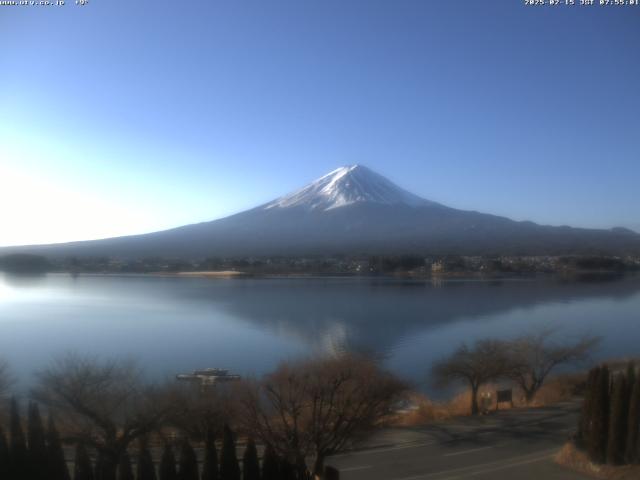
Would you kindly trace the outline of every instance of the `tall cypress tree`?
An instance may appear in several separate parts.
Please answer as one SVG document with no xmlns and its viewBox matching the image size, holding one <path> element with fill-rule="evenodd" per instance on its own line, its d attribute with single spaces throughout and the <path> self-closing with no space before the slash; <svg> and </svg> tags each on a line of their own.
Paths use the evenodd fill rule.
<svg viewBox="0 0 640 480">
<path fill-rule="evenodd" d="M 28 409 L 28 425 L 27 430 L 28 450 L 28 454 L 32 480 L 47 480 L 47 450 L 45 438 L 46 436 L 45 431 L 37 403 L 30 402 Z"/>
<path fill-rule="evenodd" d="M 77 443 L 75 453 L 74 476 L 74 480 L 94 480 L 94 475 L 92 467 L 90 458 L 85 447 L 81 443 Z"/>
<path fill-rule="evenodd" d="M 276 453 L 271 445 L 267 445 L 263 454 L 262 463 L 262 480 L 280 480 L 279 471 L 279 462 Z"/>
<path fill-rule="evenodd" d="M 125 451 L 120 457 L 118 464 L 117 473 L 117 480 L 135 480 L 134 477 L 130 458 L 129 454 Z"/>
<path fill-rule="evenodd" d="M 220 480 L 240 480 L 240 469 L 236 453 L 235 443 L 232 431 L 226 424 L 224 428 L 223 444 L 221 453 L 220 470 Z"/>
<path fill-rule="evenodd" d="M 629 391 L 629 396 L 631 395 L 631 391 L 635 383 L 636 377 L 636 372 L 635 365 L 633 361 L 630 361 L 627 366 L 626 378 Z"/>
<path fill-rule="evenodd" d="M 291 463 L 285 458 L 281 458 L 279 461 L 279 480 L 296 480 L 296 474 L 295 469 Z"/>
<path fill-rule="evenodd" d="M 14 396 L 11 401 L 10 418 L 10 441 L 9 445 L 10 463 L 10 477 L 17 480 L 27 478 L 29 465 L 28 458 L 28 452 L 25 437 L 21 423 L 20 417 L 19 406 L 17 401 Z"/>
<path fill-rule="evenodd" d="M 596 463 L 603 463 L 606 459 L 607 440 L 608 434 L 609 406 L 609 400 L 610 396 L 609 387 L 609 368 L 604 364 L 599 370 L 594 390 L 591 408 L 591 426 L 589 431 L 588 452 L 589 458 Z"/>
<path fill-rule="evenodd" d="M 628 418 L 628 424 L 625 457 L 625 461 L 630 464 L 638 462 L 640 460 L 639 453 L 639 443 L 638 443 L 640 424 L 640 377 L 634 376 L 635 380 L 631 390 Z"/>
<path fill-rule="evenodd" d="M 177 480 L 176 460 L 170 444 L 166 444 L 163 452 L 161 458 L 159 473 L 159 480 Z"/>
<path fill-rule="evenodd" d="M 99 451 L 97 456 L 95 465 L 93 467 L 93 478 L 96 480 L 106 480 L 104 473 L 104 466 L 105 464 L 104 453 Z"/>
<path fill-rule="evenodd" d="M 95 480 L 116 480 L 117 476 L 117 469 L 119 460 L 114 461 L 112 455 L 105 451 L 101 450 L 98 453 L 94 468 L 94 476 Z"/>
<path fill-rule="evenodd" d="M 10 469 L 10 462 L 9 447 L 3 430 L 0 425 L 0 479 L 4 479 L 9 477 Z"/>
<path fill-rule="evenodd" d="M 590 369 L 586 382 L 585 394 L 578 427 L 578 441 L 581 446 L 585 446 L 588 444 L 592 420 L 592 407 L 595 389 L 599 373 L 599 367 Z"/>
<path fill-rule="evenodd" d="M 104 474 L 103 476 L 104 466 L 104 454 L 100 451 L 98 451 L 94 466 L 94 479 L 97 480 L 104 480 Z"/>
<path fill-rule="evenodd" d="M 156 480 L 157 478 L 155 468 L 153 461 L 152 456 L 145 439 L 142 439 L 139 444 L 139 450 L 137 468 L 137 480 Z"/>
<path fill-rule="evenodd" d="M 210 429 L 206 433 L 204 462 L 201 479 L 204 480 L 218 480 L 219 476 L 218 469 L 218 463 L 217 452 L 215 444 L 215 439 Z"/>
<path fill-rule="evenodd" d="M 336 468 L 329 466 L 325 466 L 323 479 L 326 480 L 339 480 L 340 477 L 339 472 Z"/>
<path fill-rule="evenodd" d="M 48 480 L 70 480 L 70 477 L 59 435 L 54 422 L 53 417 L 49 415 L 47 432 L 46 436 L 47 444 L 47 454 L 48 476 Z"/>
<path fill-rule="evenodd" d="M 181 480 L 198 480 L 198 465 L 196 453 L 188 440 L 184 439 L 182 443 L 179 460 L 178 479 Z"/>
<path fill-rule="evenodd" d="M 621 465 L 624 461 L 627 423 L 628 407 L 627 402 L 628 402 L 626 378 L 623 374 L 619 374 L 616 379 L 612 396 L 611 410 L 607 449 L 607 463 L 614 465 Z"/>
<path fill-rule="evenodd" d="M 243 480 L 260 480 L 260 468 L 256 445 L 253 439 L 249 438 L 244 452 L 243 459 Z"/>
</svg>

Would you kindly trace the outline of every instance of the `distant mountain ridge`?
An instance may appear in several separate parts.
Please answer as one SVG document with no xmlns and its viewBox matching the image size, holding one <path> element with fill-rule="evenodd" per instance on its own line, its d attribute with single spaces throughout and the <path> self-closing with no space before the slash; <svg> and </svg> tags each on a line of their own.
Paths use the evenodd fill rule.
<svg viewBox="0 0 640 480">
<path fill-rule="evenodd" d="M 71 256 L 85 257 L 100 256 L 128 259 L 136 259 L 155 256 L 171 258 L 198 259 L 215 256 L 219 257 L 390 254 L 539 255 L 594 254 L 640 254 L 640 235 L 628 229 L 618 228 L 607 230 L 545 226 L 472 211 L 457 210 L 422 198 L 399 187 L 384 177 L 361 165 L 354 165 L 339 168 L 294 192 L 252 209 L 225 218 L 148 234 L 63 244 L 0 248 L 0 254 L 16 252 L 33 253 L 54 257 Z"/>
</svg>

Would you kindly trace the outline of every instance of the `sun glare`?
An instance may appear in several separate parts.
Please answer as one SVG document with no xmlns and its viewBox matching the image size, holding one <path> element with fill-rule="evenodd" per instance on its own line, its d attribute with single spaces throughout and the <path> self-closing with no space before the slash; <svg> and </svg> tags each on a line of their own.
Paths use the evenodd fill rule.
<svg viewBox="0 0 640 480">
<path fill-rule="evenodd" d="M 4 230 L 0 239 L 0 246 L 23 245 L 37 243 L 54 243 L 81 240 L 104 238 L 144 231 L 144 226 L 150 221 L 145 215 L 134 208 L 126 208 L 112 199 L 101 198 L 96 194 L 78 188 L 74 181 L 61 182 L 57 179 L 49 178 L 43 173 L 1 165 L 3 183 L 0 193 L 1 216 Z"/>
</svg>

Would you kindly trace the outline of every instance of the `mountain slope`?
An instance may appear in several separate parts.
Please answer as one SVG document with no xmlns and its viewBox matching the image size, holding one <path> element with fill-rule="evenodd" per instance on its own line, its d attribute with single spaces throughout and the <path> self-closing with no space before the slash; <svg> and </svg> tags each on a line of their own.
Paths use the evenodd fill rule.
<svg viewBox="0 0 640 480">
<path fill-rule="evenodd" d="M 250 210 L 221 219 L 149 234 L 85 242 L 4 249 L 5 253 L 12 251 L 38 253 L 51 256 L 105 256 L 125 258 L 138 258 L 154 256 L 202 259 L 208 256 L 241 256 L 343 254 L 391 254 L 408 253 L 441 254 L 516 254 L 520 255 L 563 254 L 607 254 L 640 253 L 640 235 L 625 229 L 604 230 L 543 226 L 528 222 L 517 222 L 503 217 L 455 209 L 424 199 L 404 190 L 366 167 L 356 165 L 337 169 L 295 192 Z"/>
</svg>

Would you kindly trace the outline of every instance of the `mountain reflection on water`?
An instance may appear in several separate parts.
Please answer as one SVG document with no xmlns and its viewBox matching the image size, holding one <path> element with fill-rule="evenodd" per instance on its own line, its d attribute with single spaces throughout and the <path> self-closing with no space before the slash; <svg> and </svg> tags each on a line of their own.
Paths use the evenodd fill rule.
<svg viewBox="0 0 640 480">
<path fill-rule="evenodd" d="M 640 277 L 564 281 L 556 279 L 454 280 L 429 281 L 380 278 L 263 278 L 219 279 L 137 276 L 87 276 L 49 275 L 37 278 L 0 276 L 0 352 L 20 377 L 30 377 L 30 373 L 65 351 L 86 352 L 102 356 L 128 356 L 139 359 L 141 366 L 155 378 L 204 367 L 224 367 L 243 374 L 261 374 L 273 368 L 280 360 L 342 349 L 365 351 L 383 356 L 388 367 L 428 389 L 426 381 L 430 364 L 465 341 L 491 336 L 504 337 L 549 327 L 557 329 L 558 337 L 574 337 L 587 333 L 604 336 L 597 358 L 636 353 L 640 332 L 637 326 L 640 309 Z"/>
</svg>

